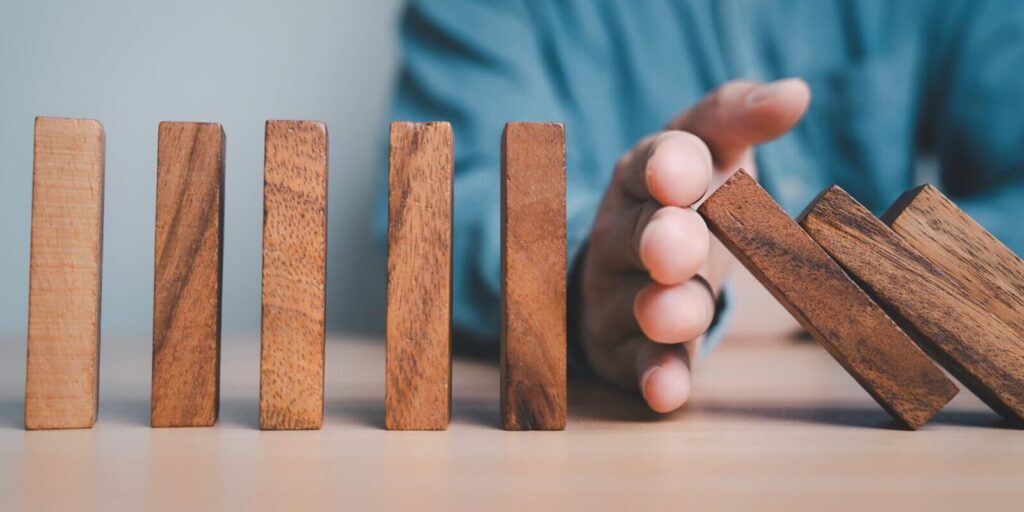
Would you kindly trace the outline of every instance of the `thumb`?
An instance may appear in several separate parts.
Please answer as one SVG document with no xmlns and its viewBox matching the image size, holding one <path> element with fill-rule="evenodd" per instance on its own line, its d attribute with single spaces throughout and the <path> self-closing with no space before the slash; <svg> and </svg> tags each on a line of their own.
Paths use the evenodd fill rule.
<svg viewBox="0 0 1024 512">
<path fill-rule="evenodd" d="M 809 87 L 801 78 L 789 78 L 767 83 L 744 81 L 729 81 L 707 95 L 697 104 L 671 122 L 668 128 L 691 132 L 703 140 L 710 148 L 716 167 L 730 169 L 750 147 L 776 138 L 787 132 L 802 118 L 808 107 L 811 95 Z"/>
</svg>

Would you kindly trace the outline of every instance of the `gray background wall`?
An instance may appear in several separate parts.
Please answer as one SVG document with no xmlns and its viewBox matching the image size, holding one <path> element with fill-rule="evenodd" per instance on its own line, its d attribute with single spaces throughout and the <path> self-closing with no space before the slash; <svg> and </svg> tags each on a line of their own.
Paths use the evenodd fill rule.
<svg viewBox="0 0 1024 512">
<path fill-rule="evenodd" d="M 262 209 L 263 128 L 265 119 L 313 119 L 327 121 L 330 135 L 328 307 L 329 325 L 335 330 L 370 332 L 382 330 L 384 278 L 383 252 L 370 239 L 370 214 L 387 157 L 382 143 L 388 99 L 397 59 L 395 35 L 401 0 L 266 0 L 258 1 L 4 0 L 0 6 L 0 336 L 21 340 L 26 330 L 31 203 L 33 120 L 37 115 L 97 118 L 104 124 L 107 136 L 102 313 L 103 332 L 149 336 L 151 327 L 157 125 L 162 119 L 222 122 L 227 135 L 227 170 L 223 320 L 225 330 L 259 330 Z"/>
</svg>

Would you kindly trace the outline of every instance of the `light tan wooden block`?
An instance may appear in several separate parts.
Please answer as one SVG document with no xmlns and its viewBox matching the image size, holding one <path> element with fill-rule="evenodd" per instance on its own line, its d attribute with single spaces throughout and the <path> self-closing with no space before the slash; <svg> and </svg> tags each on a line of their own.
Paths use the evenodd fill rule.
<svg viewBox="0 0 1024 512">
<path fill-rule="evenodd" d="M 982 227 L 933 186 L 926 185 L 907 191 L 889 209 L 882 218 L 900 237 L 935 264 L 943 273 L 959 282 L 981 305 L 1019 333 L 1018 343 L 1024 345 L 1024 261 Z"/>
<path fill-rule="evenodd" d="M 263 250 L 261 367 L 260 372 L 260 428 L 267 430 L 319 429 L 322 423 L 323 407 L 326 267 L 328 144 L 327 129 L 323 123 L 307 121 L 268 121 L 266 125 Z"/>
<path fill-rule="evenodd" d="M 164 122 L 159 125 L 158 139 L 154 289 L 153 344 L 151 403 L 151 426 L 159 427 L 213 426 L 217 419 L 219 400 L 219 383 L 224 196 L 225 138 L 221 125 L 213 123 Z"/>
<path fill-rule="evenodd" d="M 396 122 L 391 124 L 390 149 L 388 235 L 388 250 L 385 417 L 386 428 L 394 430 L 445 430 L 449 424 L 451 407 L 451 304 L 453 147 L 451 126 L 447 123 L 416 123 Z"/>
<path fill-rule="evenodd" d="M 102 127 L 98 121 L 39 117 L 35 124 L 28 337 L 25 407 L 25 428 L 32 429 L 88 428 L 94 424 L 97 414 L 99 359 L 101 272 L 105 139 Z"/>
<path fill-rule="evenodd" d="M 554 123 L 508 123 L 505 128 L 502 144 L 501 197 L 502 285 L 501 356 L 501 414 L 506 430 L 562 430 L 566 423 L 566 196 L 565 138 L 563 125 Z"/>
</svg>

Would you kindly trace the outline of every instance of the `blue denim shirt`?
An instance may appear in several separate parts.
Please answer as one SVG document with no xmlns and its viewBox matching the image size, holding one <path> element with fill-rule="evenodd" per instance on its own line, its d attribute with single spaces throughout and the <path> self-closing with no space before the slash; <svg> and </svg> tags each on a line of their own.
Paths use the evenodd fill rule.
<svg viewBox="0 0 1024 512">
<path fill-rule="evenodd" d="M 588 235 L 598 205 L 619 155 L 725 81 L 738 78 L 766 81 L 795 75 L 806 79 L 814 96 L 805 118 L 790 134 L 756 149 L 761 181 L 791 215 L 800 212 L 816 193 L 835 182 L 876 212 L 885 209 L 902 191 L 922 181 L 921 168 L 935 169 L 928 181 L 934 181 L 964 209 L 1017 253 L 1024 251 L 1024 228 L 1019 223 L 1024 212 L 1024 2 L 971 0 L 638 0 L 415 0 L 406 8 L 401 27 L 402 63 L 391 116 L 395 120 L 447 120 L 453 124 L 455 144 L 453 320 L 457 330 L 485 343 L 496 340 L 499 317 L 499 156 L 501 131 L 507 121 L 561 121 L 567 133 L 567 224 L 569 261 L 574 261 Z M 386 207 L 381 200 L 378 228 L 383 240 Z"/>
</svg>

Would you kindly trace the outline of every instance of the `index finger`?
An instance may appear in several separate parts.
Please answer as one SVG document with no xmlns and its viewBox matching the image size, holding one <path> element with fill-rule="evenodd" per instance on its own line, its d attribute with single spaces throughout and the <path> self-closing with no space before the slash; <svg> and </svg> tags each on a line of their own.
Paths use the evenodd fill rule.
<svg viewBox="0 0 1024 512">
<path fill-rule="evenodd" d="M 629 197 L 637 201 L 653 200 L 663 206 L 689 207 L 703 197 L 710 184 L 712 169 L 711 154 L 706 144 L 692 133 L 680 131 L 666 131 L 645 139 L 636 145 L 618 162 L 613 183 Z"/>
</svg>

